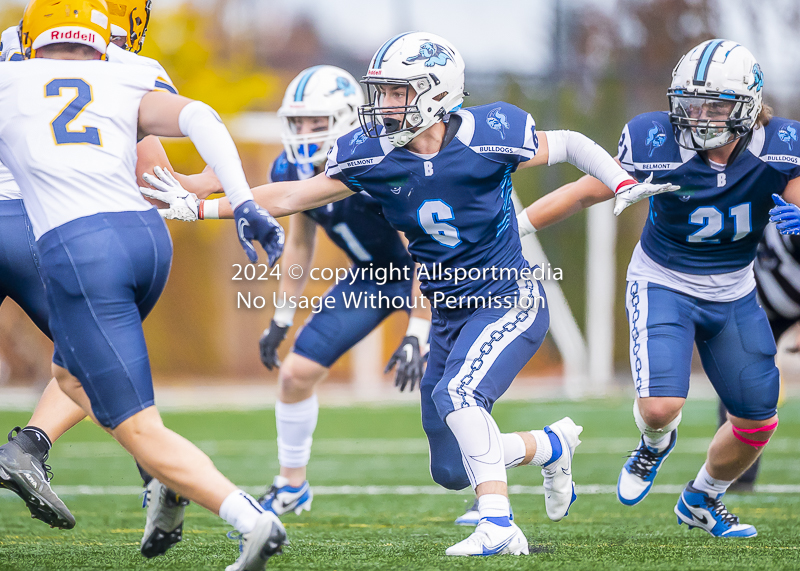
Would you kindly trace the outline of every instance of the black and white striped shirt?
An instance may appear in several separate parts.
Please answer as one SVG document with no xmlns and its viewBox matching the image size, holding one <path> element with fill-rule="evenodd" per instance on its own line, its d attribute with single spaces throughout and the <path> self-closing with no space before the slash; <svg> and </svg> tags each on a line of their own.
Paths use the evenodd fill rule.
<svg viewBox="0 0 800 571">
<path fill-rule="evenodd" d="M 754 266 L 758 294 L 760 302 L 770 319 L 781 318 L 789 320 L 800 320 L 800 235 L 781 235 L 773 224 L 769 224 L 761 241 L 758 246 L 757 255 Z"/>
</svg>

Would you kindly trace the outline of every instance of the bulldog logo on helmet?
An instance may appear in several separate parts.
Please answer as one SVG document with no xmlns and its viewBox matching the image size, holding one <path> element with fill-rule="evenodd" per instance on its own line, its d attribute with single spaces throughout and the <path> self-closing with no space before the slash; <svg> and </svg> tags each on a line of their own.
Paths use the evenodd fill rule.
<svg viewBox="0 0 800 571">
<path fill-rule="evenodd" d="M 403 63 L 409 65 L 420 60 L 425 60 L 424 65 L 429 68 L 438 65 L 445 66 L 448 61 L 454 61 L 447 50 L 441 45 L 430 42 L 425 42 L 420 47 L 418 55 L 407 58 Z"/>
<path fill-rule="evenodd" d="M 345 96 L 355 95 L 355 88 L 347 78 L 340 76 L 336 78 L 336 87 L 326 94 L 329 96 L 339 91 L 343 91 Z"/>
</svg>

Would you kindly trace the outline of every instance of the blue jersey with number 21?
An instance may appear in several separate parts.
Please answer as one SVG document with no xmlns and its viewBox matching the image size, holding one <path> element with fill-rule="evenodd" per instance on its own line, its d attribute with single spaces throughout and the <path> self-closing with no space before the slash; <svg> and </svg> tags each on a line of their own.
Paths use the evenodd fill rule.
<svg viewBox="0 0 800 571">
<path fill-rule="evenodd" d="M 724 170 L 715 170 L 696 152 L 681 148 L 676 142 L 667 112 L 653 112 L 637 116 L 626 125 L 621 135 L 618 158 L 626 170 L 641 182 L 653 173 L 653 183 L 674 183 L 682 188 L 677 192 L 660 194 L 650 199 L 650 212 L 641 237 L 641 246 L 648 256 L 664 267 L 689 274 L 710 275 L 730 272 L 744 268 L 754 260 L 757 247 L 769 218 L 768 212 L 774 205 L 771 194 L 781 194 L 790 180 L 800 175 L 800 122 L 774 117 L 767 126 L 755 129 L 748 145 Z"/>
<path fill-rule="evenodd" d="M 528 113 L 510 104 L 500 102 L 487 105 L 465 109 L 451 116 L 448 135 L 456 134 L 434 157 L 417 155 L 402 147 L 394 148 L 386 137 L 368 138 L 360 128 L 340 138 L 328 156 L 326 174 L 345 183 L 354 192 L 365 191 L 381 203 L 385 217 L 397 229 L 405 233 L 413 259 L 425 267 L 420 279 L 422 291 L 430 297 L 436 292 L 455 297 L 465 296 L 488 297 L 516 295 L 519 286 L 507 270 L 519 271 L 529 267 L 522 254 L 511 196 L 512 186 L 510 176 L 521 162 L 531 159 L 538 151 L 538 141 L 533 120 Z M 447 272 L 456 268 L 496 268 L 495 277 L 503 277 L 495 280 L 490 272 L 480 272 L 480 278 L 457 281 Z"/>
</svg>

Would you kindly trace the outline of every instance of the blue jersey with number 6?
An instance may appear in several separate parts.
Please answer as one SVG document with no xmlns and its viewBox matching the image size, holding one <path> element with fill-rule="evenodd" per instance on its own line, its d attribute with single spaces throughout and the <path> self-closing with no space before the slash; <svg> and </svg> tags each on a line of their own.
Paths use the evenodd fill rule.
<svg viewBox="0 0 800 571">
<path fill-rule="evenodd" d="M 672 183 L 682 187 L 679 191 L 658 195 L 650 199 L 650 211 L 642 234 L 641 245 L 645 253 L 659 264 L 672 270 L 699 275 L 712 275 L 730 272 L 744 268 L 754 260 L 757 247 L 769 218 L 768 212 L 774 205 L 771 195 L 782 193 L 790 180 L 800 175 L 800 122 L 774 117 L 767 126 L 755 129 L 748 144 L 731 163 L 723 168 L 707 162 L 696 152 L 681 148 L 676 142 L 667 112 L 652 112 L 637 116 L 626 125 L 620 138 L 618 158 L 624 168 L 641 182 L 653 173 L 653 183 Z"/>
<path fill-rule="evenodd" d="M 386 137 L 368 139 L 360 128 L 340 138 L 328 156 L 326 174 L 345 183 L 354 193 L 364 190 L 381 203 L 384 214 L 393 227 L 405 233 L 413 259 L 425 267 L 421 277 L 421 288 L 430 298 L 435 291 L 453 297 L 470 296 L 480 297 L 513 296 L 519 291 L 516 281 L 508 270 L 519 272 L 529 266 L 522 255 L 511 196 L 512 186 L 510 176 L 521 162 L 531 159 L 539 149 L 534 120 L 528 113 L 510 104 L 499 102 L 462 110 L 450 117 L 443 149 L 431 157 L 415 154 L 404 148 L 394 148 Z M 471 269 L 496 268 L 495 276 L 481 271 L 457 283 L 452 273 L 456 268 Z"/>
<path fill-rule="evenodd" d="M 382 214 L 380 204 L 365 193 L 360 193 L 337 202 L 303 212 L 318 224 L 338 247 L 344 251 L 357 267 L 392 268 L 410 268 L 407 272 L 403 271 L 403 276 L 412 274 L 413 264 L 410 256 L 396 230 L 391 227 Z M 270 173 L 270 182 L 294 181 L 307 179 L 313 176 L 313 169 L 310 165 L 306 167 L 290 163 L 285 151 L 274 160 Z"/>
</svg>

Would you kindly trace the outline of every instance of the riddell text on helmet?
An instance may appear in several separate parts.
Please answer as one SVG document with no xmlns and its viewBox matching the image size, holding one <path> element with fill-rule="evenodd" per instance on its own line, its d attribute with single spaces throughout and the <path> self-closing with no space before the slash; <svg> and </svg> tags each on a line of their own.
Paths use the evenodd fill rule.
<svg viewBox="0 0 800 571">
<path fill-rule="evenodd" d="M 96 42 L 96 34 L 89 32 L 90 33 L 78 30 L 70 30 L 65 32 L 56 30 L 52 30 L 51 33 L 51 40 L 67 40 L 71 39 L 76 40 L 80 40 L 90 42 Z"/>
</svg>

